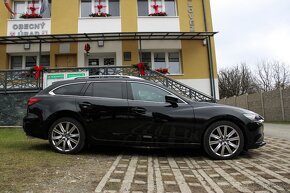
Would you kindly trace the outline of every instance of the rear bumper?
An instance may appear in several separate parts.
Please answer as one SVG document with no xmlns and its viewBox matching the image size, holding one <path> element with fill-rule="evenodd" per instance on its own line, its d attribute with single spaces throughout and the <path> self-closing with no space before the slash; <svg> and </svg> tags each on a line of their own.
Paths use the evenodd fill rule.
<svg viewBox="0 0 290 193">
<path fill-rule="evenodd" d="M 36 115 L 32 114 L 28 114 L 28 115 L 24 117 L 23 122 L 23 128 L 26 134 L 27 135 L 33 137 L 44 139 L 47 139 L 47 133 L 43 128 L 41 125 L 42 121 Z"/>
</svg>

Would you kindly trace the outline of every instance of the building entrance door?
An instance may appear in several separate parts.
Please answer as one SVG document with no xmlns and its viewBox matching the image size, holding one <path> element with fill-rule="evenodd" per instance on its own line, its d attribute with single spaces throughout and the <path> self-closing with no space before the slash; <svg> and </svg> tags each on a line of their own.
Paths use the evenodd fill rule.
<svg viewBox="0 0 290 193">
<path fill-rule="evenodd" d="M 59 68 L 70 68 L 77 67 L 77 58 L 76 54 L 67 54 L 63 55 L 56 55 L 56 66 Z"/>
</svg>

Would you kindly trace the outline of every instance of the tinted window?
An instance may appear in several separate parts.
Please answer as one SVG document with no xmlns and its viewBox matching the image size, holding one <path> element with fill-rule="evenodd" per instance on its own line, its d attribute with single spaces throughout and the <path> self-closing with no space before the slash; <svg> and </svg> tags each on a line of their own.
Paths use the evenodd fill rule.
<svg viewBox="0 0 290 193">
<path fill-rule="evenodd" d="M 122 99 L 122 84 L 120 83 L 115 82 L 111 83 L 107 82 L 105 83 L 91 83 L 86 92 L 85 95 L 88 96 L 102 97 L 109 98 L 115 98 Z"/>
<path fill-rule="evenodd" d="M 149 101 L 158 102 L 165 102 L 165 97 L 166 95 L 170 95 L 170 93 L 156 87 L 150 85 L 135 83 L 131 83 L 133 98 L 135 100 Z"/>
<path fill-rule="evenodd" d="M 61 87 L 53 91 L 53 93 L 57 94 L 58 95 L 80 95 L 82 89 L 84 85 L 84 83 L 80 84 L 73 84 Z"/>
</svg>

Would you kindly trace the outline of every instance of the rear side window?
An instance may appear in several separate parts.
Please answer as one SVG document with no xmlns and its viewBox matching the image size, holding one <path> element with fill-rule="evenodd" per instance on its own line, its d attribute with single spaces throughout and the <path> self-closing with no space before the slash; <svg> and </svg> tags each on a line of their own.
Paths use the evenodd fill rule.
<svg viewBox="0 0 290 193">
<path fill-rule="evenodd" d="M 59 95 L 80 95 L 82 89 L 85 84 L 83 83 L 79 84 L 72 84 L 60 87 L 53 91 L 54 94 Z"/>
<path fill-rule="evenodd" d="M 85 94 L 85 96 L 103 97 L 106 98 L 113 98 L 122 99 L 122 83 L 112 82 L 101 82 L 99 83 L 91 83 L 88 88 Z"/>
</svg>

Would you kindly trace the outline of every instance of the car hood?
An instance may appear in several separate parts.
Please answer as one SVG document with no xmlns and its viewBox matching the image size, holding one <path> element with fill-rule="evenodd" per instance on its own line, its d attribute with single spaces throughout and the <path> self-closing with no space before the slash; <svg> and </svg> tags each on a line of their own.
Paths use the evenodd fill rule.
<svg viewBox="0 0 290 193">
<path fill-rule="evenodd" d="M 195 109 L 206 108 L 212 108 L 225 109 L 229 109 L 236 112 L 244 114 L 247 113 L 251 113 L 258 114 L 254 112 L 249 110 L 238 107 L 231 106 L 222 104 L 206 102 L 192 102 L 192 104 Z"/>
</svg>

